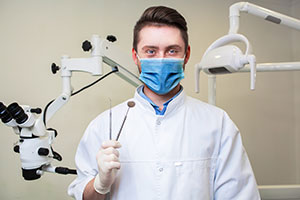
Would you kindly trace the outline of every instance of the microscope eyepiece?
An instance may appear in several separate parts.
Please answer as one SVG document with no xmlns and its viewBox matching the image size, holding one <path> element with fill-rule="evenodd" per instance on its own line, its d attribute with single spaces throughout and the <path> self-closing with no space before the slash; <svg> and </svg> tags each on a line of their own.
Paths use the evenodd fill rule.
<svg viewBox="0 0 300 200">
<path fill-rule="evenodd" d="M 22 124 L 23 123 L 28 119 L 28 115 L 26 114 L 25 113 L 22 107 L 18 105 L 19 104 L 15 102 L 15 103 L 10 104 L 7 108 L 7 109 L 12 116 L 16 121 L 18 124 Z"/>
<path fill-rule="evenodd" d="M 8 111 L 5 105 L 1 102 L 0 103 L 0 117 L 3 123 L 7 123 L 13 119 L 11 115 Z"/>
</svg>

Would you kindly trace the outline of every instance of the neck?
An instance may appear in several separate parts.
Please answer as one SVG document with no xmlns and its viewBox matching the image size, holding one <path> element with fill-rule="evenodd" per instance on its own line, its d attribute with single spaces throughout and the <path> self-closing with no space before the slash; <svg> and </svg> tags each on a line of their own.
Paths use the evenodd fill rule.
<svg viewBox="0 0 300 200">
<path fill-rule="evenodd" d="M 164 109 L 163 108 L 163 104 L 173 97 L 175 95 L 180 91 L 180 84 L 178 84 L 175 88 L 170 91 L 169 93 L 161 95 L 157 94 L 150 89 L 145 85 L 144 86 L 144 94 L 154 103 L 158 106 L 159 106 L 160 110 Z"/>
</svg>

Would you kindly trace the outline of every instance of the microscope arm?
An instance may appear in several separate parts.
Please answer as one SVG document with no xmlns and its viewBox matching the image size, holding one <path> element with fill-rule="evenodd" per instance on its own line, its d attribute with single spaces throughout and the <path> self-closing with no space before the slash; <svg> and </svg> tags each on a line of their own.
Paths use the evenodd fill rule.
<svg viewBox="0 0 300 200">
<path fill-rule="evenodd" d="M 129 83 L 135 87 L 139 86 L 142 83 L 139 79 L 139 74 L 137 66 L 134 63 L 132 59 L 128 59 L 128 57 L 123 53 L 114 45 L 106 40 L 104 40 L 102 44 L 103 62 L 108 65 L 112 67 L 117 67 L 119 72 L 115 73 L 121 78 Z"/>
<path fill-rule="evenodd" d="M 61 68 L 62 86 L 62 92 L 49 106 L 45 115 L 44 116 L 45 109 L 42 115 L 37 119 L 35 127 L 43 127 L 44 123 L 48 122 L 53 116 L 61 107 L 67 103 L 72 93 L 71 78 L 73 72 L 78 71 L 91 73 L 93 75 L 102 75 L 103 68 L 102 65 L 103 62 L 113 68 L 117 67 L 117 75 L 132 85 L 136 87 L 141 84 L 140 80 L 137 78 L 139 77 L 137 68 L 131 59 L 128 59 L 126 55 L 119 50 L 113 43 L 101 38 L 97 35 L 93 35 L 90 44 L 90 48 L 84 50 L 87 51 L 91 50 L 91 58 L 70 58 L 67 56 L 63 56 L 61 60 Z M 46 132 L 37 130 L 34 134 L 38 136 L 43 136 Z"/>
<path fill-rule="evenodd" d="M 85 41 L 82 48 L 86 51 L 91 50 L 91 57 L 87 58 L 70 58 L 64 55 L 61 60 L 61 67 L 56 66 L 56 64 L 52 64 L 52 71 L 54 74 L 61 68 L 62 86 L 62 94 L 48 104 L 43 111 L 42 115 L 35 115 L 41 113 L 41 109 L 33 108 L 26 105 L 19 105 L 16 101 L 7 107 L 0 101 L 0 117 L 2 122 L 8 126 L 13 128 L 14 132 L 21 138 L 14 144 L 14 151 L 20 154 L 20 158 L 22 166 L 22 175 L 25 180 L 34 180 L 39 179 L 44 172 L 50 172 L 62 174 L 76 174 L 76 170 L 63 167 L 55 167 L 51 165 L 53 158 L 61 162 L 62 158 L 58 153 L 53 150 L 52 145 L 53 141 L 57 134 L 56 130 L 51 128 L 47 128 L 46 124 L 61 107 L 67 103 L 70 97 L 95 84 L 112 73 L 116 73 L 122 78 L 136 87 L 140 84 L 137 67 L 119 51 L 109 41 L 101 39 L 98 35 L 93 35 L 91 42 Z M 71 80 L 72 72 L 78 71 L 91 73 L 93 75 L 102 76 L 102 64 L 103 62 L 110 66 L 113 70 L 87 86 L 75 92 L 72 91 Z M 128 66 L 132 66 L 130 69 Z"/>
</svg>

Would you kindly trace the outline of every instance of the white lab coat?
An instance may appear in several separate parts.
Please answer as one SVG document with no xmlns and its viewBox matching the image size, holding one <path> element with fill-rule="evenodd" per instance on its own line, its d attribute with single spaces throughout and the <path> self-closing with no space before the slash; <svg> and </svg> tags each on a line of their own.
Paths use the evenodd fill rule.
<svg viewBox="0 0 300 200">
<path fill-rule="evenodd" d="M 260 199 L 255 179 L 246 153 L 243 147 L 239 131 L 224 111 L 220 109 L 187 96 L 183 92 L 169 103 L 165 115 L 161 116 L 157 115 L 150 103 L 141 97 L 137 92 L 132 100 L 136 103 L 135 107 L 130 109 L 128 116 L 119 140 L 123 147 L 119 148 L 121 167 L 118 173 L 116 180 L 111 189 L 111 200 L 206 200 L 210 199 L 223 200 L 253 200 Z M 75 160 L 77 166 L 78 176 L 69 187 L 68 194 L 81 200 L 83 191 L 86 185 L 98 172 L 96 156 L 102 142 L 109 139 L 109 113 L 107 110 L 90 123 L 78 147 Z M 112 109 L 113 117 L 113 138 L 115 138 L 119 130 L 127 109 L 127 101 Z"/>
</svg>

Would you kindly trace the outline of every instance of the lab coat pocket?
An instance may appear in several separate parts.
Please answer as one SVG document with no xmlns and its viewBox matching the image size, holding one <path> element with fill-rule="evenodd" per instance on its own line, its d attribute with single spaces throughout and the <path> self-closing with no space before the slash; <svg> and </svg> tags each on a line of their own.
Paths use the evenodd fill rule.
<svg viewBox="0 0 300 200">
<path fill-rule="evenodd" d="M 210 158 L 205 158 L 203 159 L 185 160 L 177 161 L 173 163 L 173 167 L 176 179 L 172 193 L 177 196 L 181 194 L 186 194 L 185 198 L 182 197 L 182 199 L 211 199 L 212 190 L 213 186 L 214 166 L 214 159 Z"/>
</svg>

